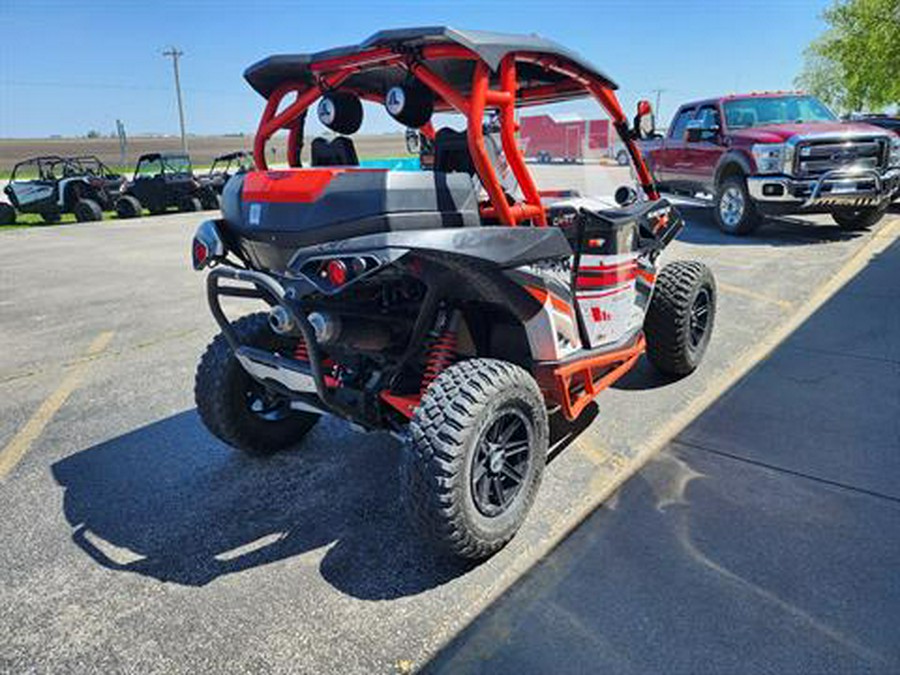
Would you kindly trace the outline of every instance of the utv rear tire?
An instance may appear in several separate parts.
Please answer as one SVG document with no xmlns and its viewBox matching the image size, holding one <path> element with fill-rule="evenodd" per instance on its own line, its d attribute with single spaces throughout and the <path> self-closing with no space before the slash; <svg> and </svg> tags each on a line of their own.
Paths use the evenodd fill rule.
<svg viewBox="0 0 900 675">
<path fill-rule="evenodd" d="M 711 271 L 704 264 L 693 261 L 678 261 L 665 266 L 659 274 L 644 324 L 648 357 L 655 367 L 665 374 L 677 377 L 688 375 L 697 368 L 709 343 L 714 325 L 717 295 L 715 281 Z"/>
<path fill-rule="evenodd" d="M 131 195 L 125 195 L 116 200 L 115 209 L 118 217 L 122 219 L 128 219 L 138 217 L 142 214 L 143 209 L 138 199 Z"/>
<path fill-rule="evenodd" d="M 211 189 L 203 193 L 201 200 L 203 210 L 219 210 L 221 207 L 221 196 L 213 190 Z"/>
<path fill-rule="evenodd" d="M 868 229 L 880 221 L 887 211 L 887 205 L 880 207 L 874 207 L 858 209 L 840 209 L 833 212 L 832 217 L 840 229 L 847 231 L 859 231 Z"/>
<path fill-rule="evenodd" d="M 73 208 L 73 212 L 78 222 L 89 222 L 102 220 L 103 214 L 101 207 L 95 200 L 84 198 L 76 202 Z"/>
<path fill-rule="evenodd" d="M 61 213 L 57 210 L 41 213 L 42 220 L 47 224 L 55 224 L 60 222 L 61 218 Z"/>
<path fill-rule="evenodd" d="M 200 199 L 196 197 L 183 197 L 178 204 L 179 211 L 184 212 L 197 212 L 202 210 L 203 206 Z"/>
<path fill-rule="evenodd" d="M 201 420 L 210 432 L 225 443 L 237 449 L 253 455 L 267 455 L 297 444 L 321 417 L 317 414 L 290 409 L 286 400 L 267 397 L 265 389 L 249 376 L 235 357 L 224 335 L 220 334 L 211 342 L 198 365 L 195 381 L 195 400 Z M 290 350 L 291 346 L 270 330 L 266 313 L 258 313 L 241 318 L 232 324 L 240 343 L 269 350 Z"/>
<path fill-rule="evenodd" d="M 10 225 L 15 224 L 17 215 L 14 207 L 10 204 L 4 202 L 0 204 L 0 225 Z"/>
<path fill-rule="evenodd" d="M 733 175 L 725 178 L 718 187 L 715 198 L 714 207 L 716 221 L 719 229 L 727 234 L 739 236 L 749 234 L 756 230 L 762 221 L 748 190 L 745 178 L 739 175 Z"/>
<path fill-rule="evenodd" d="M 539 487 L 546 459 L 549 432 L 545 402 L 537 383 L 525 370 L 507 362 L 491 359 L 471 359 L 451 366 L 442 372 L 427 390 L 410 423 L 411 441 L 403 455 L 401 466 L 404 498 L 412 521 L 443 550 L 457 557 L 478 560 L 491 556 L 510 541 L 524 521 Z"/>
</svg>

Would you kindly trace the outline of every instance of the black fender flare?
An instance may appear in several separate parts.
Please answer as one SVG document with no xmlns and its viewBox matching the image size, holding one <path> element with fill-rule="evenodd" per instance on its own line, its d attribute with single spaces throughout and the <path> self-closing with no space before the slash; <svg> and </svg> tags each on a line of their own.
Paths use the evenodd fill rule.
<svg viewBox="0 0 900 675">
<path fill-rule="evenodd" d="M 737 166 L 745 177 L 753 174 L 753 170 L 750 161 L 745 152 L 736 149 L 732 149 L 722 155 L 716 167 L 714 175 L 713 188 L 717 189 L 728 169 Z"/>
</svg>

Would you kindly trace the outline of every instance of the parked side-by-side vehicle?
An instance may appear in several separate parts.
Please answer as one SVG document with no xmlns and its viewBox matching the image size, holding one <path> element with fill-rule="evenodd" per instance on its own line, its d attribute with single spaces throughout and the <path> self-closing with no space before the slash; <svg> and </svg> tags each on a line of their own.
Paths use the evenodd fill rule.
<svg viewBox="0 0 900 675">
<path fill-rule="evenodd" d="M 129 218 L 140 216 L 144 207 L 154 215 L 163 213 L 172 207 L 187 212 L 216 208 L 218 202 L 214 188 L 201 182 L 193 173 L 190 157 L 182 153 L 147 153 L 139 158 L 132 180 L 125 184 L 121 195 L 115 204 L 118 217 Z"/>
<path fill-rule="evenodd" d="M 101 219 L 104 210 L 111 209 L 119 194 L 124 178 L 111 170 L 97 158 L 93 156 L 63 157 L 53 155 L 32 158 L 15 164 L 4 190 L 10 203 L 0 203 L 0 225 L 14 224 L 18 213 L 39 214 L 46 223 L 57 223 L 65 213 L 73 213 L 78 221 L 93 221 Z"/>
<path fill-rule="evenodd" d="M 572 51 L 543 38 L 434 27 L 382 31 L 360 44 L 319 53 L 275 56 L 248 68 L 245 78 L 267 101 L 255 140 L 255 170 L 233 176 L 223 189 L 222 218 L 201 223 L 192 243 L 193 267 L 206 271 L 209 307 L 221 330 L 200 360 L 194 385 L 198 413 L 210 432 L 235 448 L 260 455 L 296 445 L 325 413 L 344 418 L 363 430 L 385 430 L 403 439 L 402 493 L 413 520 L 429 537 L 454 555 L 475 559 L 489 557 L 514 537 L 535 499 L 548 453 L 550 414 L 574 422 L 600 392 L 628 372 L 643 355 L 671 378 L 689 375 L 700 363 L 713 331 L 717 290 L 710 270 L 697 261 L 661 263 L 660 256 L 684 224 L 675 208 L 659 195 L 635 144 L 636 131 L 619 105 L 611 78 Z M 542 192 L 536 187 L 516 137 L 516 109 L 540 103 L 592 98 L 609 114 L 634 165 L 637 185 L 620 187 L 614 199 L 584 196 L 567 186 Z M 363 121 L 363 100 L 382 104 L 401 126 L 420 130 L 432 144 L 433 160 L 425 170 L 403 172 L 359 167 L 352 137 Z M 337 135 L 311 142 L 311 167 L 300 167 L 299 152 L 307 109 L 317 103 L 319 121 Z M 289 168 L 267 170 L 267 141 L 280 129 L 288 129 Z M 265 310 L 230 320 L 220 298 L 254 298 Z M 459 114 L 467 130 L 431 127 L 434 112 Z M 637 125 L 646 131 L 650 106 L 641 107 Z"/>
<path fill-rule="evenodd" d="M 683 104 L 674 116 L 666 136 L 642 142 L 642 151 L 662 191 L 693 196 L 711 194 L 716 218 L 721 230 L 731 234 L 750 234 L 766 215 L 829 213 L 840 227 L 849 230 L 864 229 L 876 223 L 884 214 L 890 202 L 900 194 L 900 136 L 871 124 L 841 121 L 815 97 L 806 94 L 777 92 L 718 98 Z"/>
</svg>

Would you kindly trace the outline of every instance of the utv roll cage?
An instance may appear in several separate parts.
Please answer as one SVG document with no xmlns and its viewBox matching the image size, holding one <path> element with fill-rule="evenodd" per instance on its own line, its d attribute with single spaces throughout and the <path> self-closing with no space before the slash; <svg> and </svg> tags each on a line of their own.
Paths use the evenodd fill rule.
<svg viewBox="0 0 900 675">
<path fill-rule="evenodd" d="M 636 145 L 626 117 L 614 93 L 618 87 L 609 77 L 578 55 L 555 42 L 536 36 L 520 36 L 478 31 L 464 31 L 443 27 L 379 31 L 360 44 L 311 54 L 271 56 L 246 69 L 245 78 L 267 101 L 254 142 L 254 157 L 257 169 L 267 170 L 266 144 L 276 131 L 288 130 L 288 165 L 298 167 L 306 110 L 322 95 L 336 89 L 382 105 L 389 88 L 416 80 L 434 93 L 434 112 L 459 112 L 467 118 L 467 143 L 474 167 L 489 198 L 481 207 L 481 217 L 512 226 L 528 221 L 537 226 L 547 226 L 545 207 L 516 139 L 515 109 L 593 96 L 610 117 L 632 161 L 638 180 L 649 199 L 659 198 L 649 172 Z M 483 122 L 486 110 L 498 111 L 502 150 L 523 195 L 520 201 L 506 195 L 486 150 Z M 435 133 L 430 121 L 419 130 L 430 139 Z M 290 93 L 297 96 L 294 101 L 279 109 Z"/>
<path fill-rule="evenodd" d="M 159 162 L 162 175 L 169 174 L 171 175 L 192 174 L 192 166 L 190 156 L 182 153 L 149 153 L 140 156 L 135 168 L 134 178 L 137 179 L 141 174 L 140 169 L 143 164 L 148 164 Z M 182 169 L 186 166 L 186 170 Z"/>
<path fill-rule="evenodd" d="M 55 155 L 49 155 L 30 158 L 22 161 L 15 164 L 9 178 L 10 182 L 17 180 L 57 180 L 63 176 L 56 176 L 56 169 L 60 166 L 65 167 L 71 160 Z M 33 177 L 24 178 L 17 178 L 18 175 L 25 167 L 36 167 L 37 175 Z"/>
</svg>

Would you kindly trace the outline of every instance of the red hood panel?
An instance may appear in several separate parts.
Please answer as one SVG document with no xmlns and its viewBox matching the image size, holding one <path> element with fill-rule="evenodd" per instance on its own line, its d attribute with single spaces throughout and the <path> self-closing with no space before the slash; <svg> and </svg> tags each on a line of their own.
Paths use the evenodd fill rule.
<svg viewBox="0 0 900 675">
<path fill-rule="evenodd" d="M 772 143 L 783 142 L 797 135 L 805 135 L 863 133 L 886 134 L 885 130 L 875 126 L 860 123 L 827 122 L 825 123 L 806 123 L 776 124 L 743 129 L 732 130 L 728 133 L 735 138 L 755 143 Z"/>
</svg>

